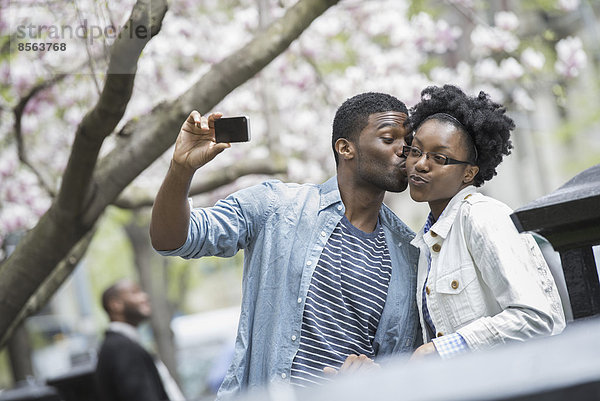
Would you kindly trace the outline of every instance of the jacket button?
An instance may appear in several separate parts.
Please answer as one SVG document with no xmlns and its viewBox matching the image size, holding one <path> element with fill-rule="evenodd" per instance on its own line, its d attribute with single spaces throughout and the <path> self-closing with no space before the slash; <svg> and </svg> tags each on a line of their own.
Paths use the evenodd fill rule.
<svg viewBox="0 0 600 401">
<path fill-rule="evenodd" d="M 426 286 L 425 289 L 426 294 L 429 295 L 430 295 L 430 290 L 428 286 Z"/>
<path fill-rule="evenodd" d="M 442 332 L 438 332 L 437 335 L 437 337 L 442 337 L 444 334 Z"/>
<path fill-rule="evenodd" d="M 432 246 L 432 250 L 435 252 L 439 252 L 441 249 L 441 245 L 436 243 Z"/>
<path fill-rule="evenodd" d="M 435 231 L 430 231 L 432 237 L 435 237 L 433 238 L 437 237 L 437 233 L 433 232 Z"/>
<path fill-rule="evenodd" d="M 451 288 L 453 289 L 457 289 L 459 286 L 459 282 L 457 280 L 453 280 L 451 283 Z"/>
<path fill-rule="evenodd" d="M 465 200 L 469 198 L 469 197 L 473 195 L 471 194 L 469 194 L 465 196 L 464 199 Z"/>
</svg>

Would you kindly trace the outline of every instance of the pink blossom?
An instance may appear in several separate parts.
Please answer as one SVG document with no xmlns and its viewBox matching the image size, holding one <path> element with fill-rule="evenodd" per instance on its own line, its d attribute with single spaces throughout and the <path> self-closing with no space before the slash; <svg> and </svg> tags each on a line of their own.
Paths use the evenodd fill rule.
<svg viewBox="0 0 600 401">
<path fill-rule="evenodd" d="M 8 152 L 4 152 L 0 156 L 0 176 L 2 179 L 0 183 L 4 183 L 6 179 L 13 176 L 16 172 L 17 166 L 18 164 L 16 156 L 12 153 Z"/>
<path fill-rule="evenodd" d="M 490 27 L 479 25 L 471 32 L 471 39 L 473 46 L 473 52 L 477 55 L 481 55 L 486 56 L 492 53 L 501 52 L 505 52 L 510 53 L 515 51 L 519 45 L 519 40 L 513 33 L 501 29 L 497 27 Z"/>
<path fill-rule="evenodd" d="M 418 48 L 424 51 L 440 54 L 446 53 L 447 51 L 456 49 L 456 40 L 461 36 L 462 31 L 459 27 L 451 26 L 444 20 L 434 21 L 429 14 L 422 12 L 411 19 L 411 23 L 416 34 L 415 43 Z"/>
<path fill-rule="evenodd" d="M 513 31 L 517 29 L 519 25 L 519 21 L 517 16 L 513 13 L 509 11 L 499 11 L 494 16 L 494 22 L 497 27 L 503 30 L 508 31 Z"/>
<path fill-rule="evenodd" d="M 567 37 L 567 38 L 560 40 L 556 45 L 557 60 L 555 64 L 555 71 L 566 78 L 572 78 L 578 76 L 580 72 L 585 66 L 587 62 L 587 56 L 583 48 L 582 40 L 578 37 Z"/>
<path fill-rule="evenodd" d="M 0 232 L 4 233 L 4 235 L 28 228 L 29 228 L 30 214 L 29 209 L 24 205 L 7 204 L 3 206 L 0 216 Z"/>
</svg>

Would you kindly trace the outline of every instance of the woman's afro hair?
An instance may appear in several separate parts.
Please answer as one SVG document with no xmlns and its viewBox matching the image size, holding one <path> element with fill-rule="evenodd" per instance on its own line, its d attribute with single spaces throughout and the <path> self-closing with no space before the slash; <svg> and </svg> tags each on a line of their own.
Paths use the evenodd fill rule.
<svg viewBox="0 0 600 401">
<path fill-rule="evenodd" d="M 417 130 L 420 125 L 431 116 L 438 113 L 446 113 L 458 120 L 463 126 L 456 126 L 468 134 L 477 151 L 476 165 L 480 168 L 473 183 L 477 188 L 497 174 L 496 168 L 501 162 L 504 155 L 509 155 L 512 148 L 509 132 L 515 128 L 513 120 L 505 114 L 505 108 L 501 105 L 494 102 L 490 99 L 489 95 L 481 91 L 477 97 L 468 96 L 457 87 L 452 85 L 444 85 L 443 87 L 431 86 L 424 89 L 421 93 L 421 101 L 411 108 L 410 123 L 413 132 Z"/>
</svg>

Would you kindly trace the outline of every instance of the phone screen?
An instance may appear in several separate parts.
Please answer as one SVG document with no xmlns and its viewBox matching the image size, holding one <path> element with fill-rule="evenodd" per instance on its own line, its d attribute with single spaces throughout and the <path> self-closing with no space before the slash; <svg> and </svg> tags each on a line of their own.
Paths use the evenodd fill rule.
<svg viewBox="0 0 600 401">
<path fill-rule="evenodd" d="M 240 116 L 238 117 L 224 117 L 215 120 L 214 124 L 215 126 L 215 139 L 217 143 L 242 142 L 248 142 L 250 139 L 250 135 L 249 118 L 246 116 Z"/>
</svg>

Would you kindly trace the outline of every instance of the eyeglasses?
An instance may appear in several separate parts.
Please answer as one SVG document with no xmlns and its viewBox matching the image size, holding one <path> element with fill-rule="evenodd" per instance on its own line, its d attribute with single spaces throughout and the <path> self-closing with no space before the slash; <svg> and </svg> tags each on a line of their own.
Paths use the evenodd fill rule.
<svg viewBox="0 0 600 401">
<path fill-rule="evenodd" d="M 474 164 L 470 162 L 457 160 L 449 157 L 443 154 L 435 152 L 424 152 L 418 148 L 411 146 L 403 146 L 402 153 L 404 157 L 409 158 L 421 158 L 424 153 L 427 159 L 432 159 L 435 163 L 439 165 L 462 164 Z"/>
</svg>

